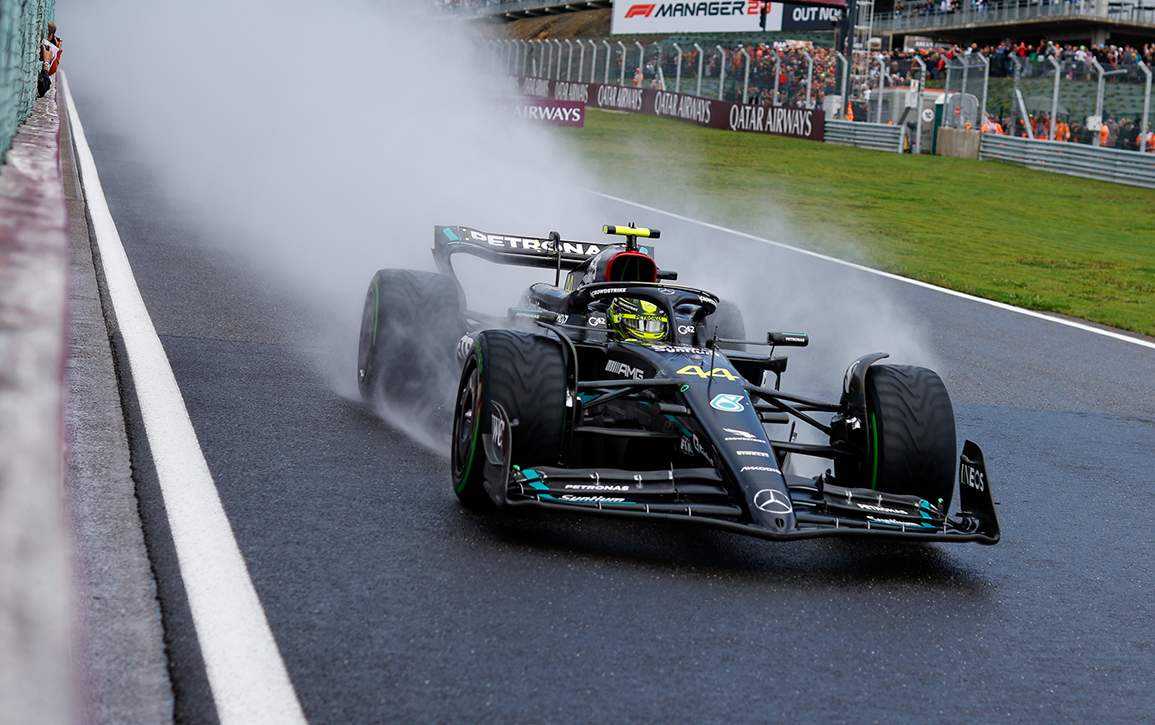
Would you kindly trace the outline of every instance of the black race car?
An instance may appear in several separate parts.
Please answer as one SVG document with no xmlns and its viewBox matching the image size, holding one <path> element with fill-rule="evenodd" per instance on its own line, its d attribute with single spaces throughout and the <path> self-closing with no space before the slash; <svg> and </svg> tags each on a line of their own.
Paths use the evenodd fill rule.
<svg viewBox="0 0 1155 725">
<path fill-rule="evenodd" d="M 926 368 L 878 364 L 884 352 L 859 357 L 846 371 L 840 400 L 830 403 L 780 391 L 788 358 L 774 354 L 780 348 L 807 345 L 807 334 L 774 331 L 757 340 L 747 340 L 740 311 L 707 291 L 672 284 L 678 274 L 658 268 L 650 243 L 660 232 L 631 226 L 603 229 L 625 239 L 600 243 L 486 233 L 459 226 L 436 226 L 433 253 L 440 273 L 379 270 L 368 291 L 361 331 L 358 378 L 365 398 L 447 421 L 452 409 L 451 486 L 463 504 L 474 508 L 515 507 L 694 522 L 771 539 L 862 535 L 907 540 L 998 543 L 1000 532 L 982 452 L 968 440 L 956 460 L 955 420 L 949 395 L 938 374 Z M 503 264 L 543 267 L 554 272 L 554 283 L 534 283 L 505 318 L 468 311 L 451 259 L 460 252 Z M 790 458 L 808 455 L 833 462 L 822 475 L 807 477 L 791 475 Z M 798 422 L 819 430 L 823 444 L 801 443 L 794 434 Z M 959 511 L 948 518 L 958 470 Z"/>
</svg>

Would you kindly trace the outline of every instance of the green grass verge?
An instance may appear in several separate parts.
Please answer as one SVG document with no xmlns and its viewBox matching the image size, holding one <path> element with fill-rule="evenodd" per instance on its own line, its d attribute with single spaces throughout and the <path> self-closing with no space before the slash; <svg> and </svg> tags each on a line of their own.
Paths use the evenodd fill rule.
<svg viewBox="0 0 1155 725">
<path fill-rule="evenodd" d="M 584 129 L 558 129 L 603 178 L 603 186 L 638 201 L 697 217 L 967 293 L 1028 308 L 1064 314 L 1147 335 L 1155 335 L 1155 191 L 1037 171 L 999 163 L 885 153 L 779 137 L 705 129 L 679 121 L 590 109 Z"/>
</svg>

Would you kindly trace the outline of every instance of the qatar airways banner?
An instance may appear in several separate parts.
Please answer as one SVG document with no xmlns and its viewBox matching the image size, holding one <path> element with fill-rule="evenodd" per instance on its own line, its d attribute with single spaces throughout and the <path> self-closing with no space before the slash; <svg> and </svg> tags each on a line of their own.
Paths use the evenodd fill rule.
<svg viewBox="0 0 1155 725">
<path fill-rule="evenodd" d="M 584 127 L 585 103 L 578 101 L 558 100 L 539 98 L 496 99 L 487 104 L 487 110 L 492 115 L 503 118 L 514 117 L 544 123 L 548 125 L 567 127 Z"/>
<path fill-rule="evenodd" d="M 710 0 L 706 2 L 649 2 L 634 0 L 617 0 L 613 5 L 612 34 L 644 35 L 658 33 L 760 32 L 762 7 L 766 6 L 766 31 L 798 30 L 830 30 L 840 21 L 846 0 L 814 0 L 788 4 L 758 0 Z"/>
<path fill-rule="evenodd" d="M 736 103 L 646 88 L 588 83 L 576 83 L 529 77 L 517 79 L 523 93 L 526 97 L 556 101 L 581 102 L 590 107 L 680 119 L 712 128 L 786 136 L 824 142 L 825 116 L 823 109 L 805 109 Z"/>
</svg>

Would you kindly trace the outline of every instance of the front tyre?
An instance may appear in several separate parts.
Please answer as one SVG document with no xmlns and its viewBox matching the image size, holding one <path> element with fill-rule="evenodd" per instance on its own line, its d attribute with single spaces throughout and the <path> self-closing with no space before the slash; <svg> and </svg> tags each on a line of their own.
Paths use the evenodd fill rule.
<svg viewBox="0 0 1155 725">
<path fill-rule="evenodd" d="M 940 377 L 933 370 L 911 366 L 874 365 L 866 372 L 866 391 L 868 454 L 862 474 L 864 486 L 885 492 L 918 496 L 933 503 L 940 501 L 943 512 L 948 509 L 953 495 L 956 460 L 956 434 L 953 407 L 947 390 Z"/>
<path fill-rule="evenodd" d="M 478 509 L 491 508 L 495 504 L 485 489 L 485 469 L 486 455 L 482 437 L 491 435 L 495 404 L 500 404 L 511 424 L 509 461 L 522 468 L 543 465 L 556 465 L 560 459 L 567 417 L 565 356 L 559 341 L 546 336 L 507 330 L 488 330 L 480 333 L 467 357 L 462 372 L 454 413 L 451 460 L 453 489 L 461 502 L 468 507 Z"/>
</svg>

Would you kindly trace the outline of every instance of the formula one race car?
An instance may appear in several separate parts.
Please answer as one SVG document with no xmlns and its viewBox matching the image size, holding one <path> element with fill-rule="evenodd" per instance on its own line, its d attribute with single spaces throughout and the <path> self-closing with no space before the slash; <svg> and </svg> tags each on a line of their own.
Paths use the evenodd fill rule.
<svg viewBox="0 0 1155 725">
<path fill-rule="evenodd" d="M 955 488 L 956 450 L 954 411 L 940 376 L 926 368 L 877 364 L 886 354 L 865 355 L 848 366 L 838 403 L 822 402 L 779 390 L 788 359 L 774 354 L 778 348 L 808 345 L 807 334 L 774 331 L 757 340 L 747 340 L 740 311 L 709 292 L 672 284 L 678 274 L 657 268 L 652 248 L 638 242 L 660 237 L 657 229 L 605 226 L 604 231 L 625 240 L 602 243 L 565 241 L 554 231 L 545 239 L 486 233 L 458 226 L 435 226 L 434 257 L 441 274 L 400 270 L 379 270 L 370 287 L 362 322 L 358 376 L 365 398 L 415 410 L 448 410 L 453 381 L 458 381 L 452 417 L 451 461 L 453 489 L 463 504 L 476 508 L 525 508 L 688 521 L 771 539 L 861 535 L 910 540 L 998 543 L 1000 532 L 982 451 L 968 440 L 958 458 L 959 504 L 956 516 L 948 517 Z M 551 269 L 555 283 L 534 283 L 505 318 L 468 311 L 450 259 L 461 252 L 499 263 Z M 813 478 L 791 475 L 790 458 L 808 455 L 832 462 L 824 473 Z M 824 444 L 800 443 L 793 433 L 798 422 L 819 430 Z"/>
</svg>

